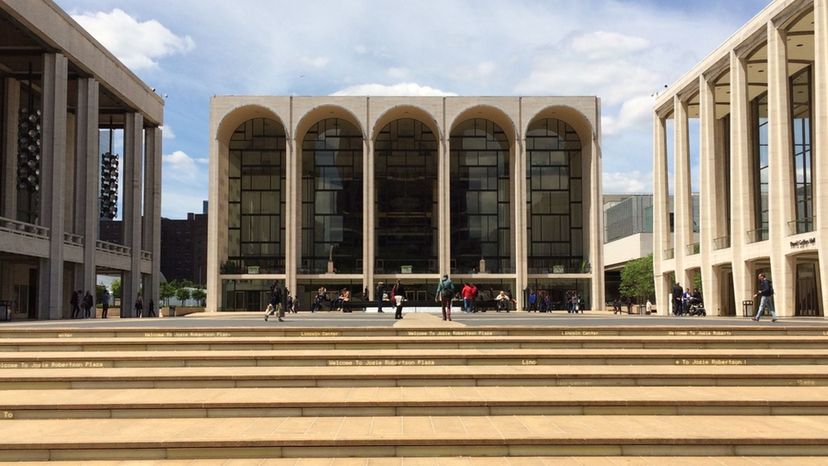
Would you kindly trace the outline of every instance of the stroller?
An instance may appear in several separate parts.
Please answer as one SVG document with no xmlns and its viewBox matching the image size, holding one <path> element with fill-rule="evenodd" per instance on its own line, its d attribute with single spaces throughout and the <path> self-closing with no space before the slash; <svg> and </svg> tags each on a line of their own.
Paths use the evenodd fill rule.
<svg viewBox="0 0 828 466">
<path fill-rule="evenodd" d="M 689 305 L 686 312 L 686 315 L 693 316 L 706 316 L 706 311 L 702 301 L 693 297 L 689 302 Z"/>
</svg>

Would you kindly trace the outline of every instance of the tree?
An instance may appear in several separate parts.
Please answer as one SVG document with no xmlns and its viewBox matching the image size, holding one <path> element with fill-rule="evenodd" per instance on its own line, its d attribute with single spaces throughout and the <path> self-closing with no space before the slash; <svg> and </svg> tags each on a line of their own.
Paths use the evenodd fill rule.
<svg viewBox="0 0 828 466">
<path fill-rule="evenodd" d="M 651 255 L 628 262 L 621 271 L 621 279 L 620 292 L 622 296 L 636 299 L 639 303 L 647 299 L 654 299 L 653 257 L 651 253 Z"/>
<path fill-rule="evenodd" d="M 176 292 L 175 297 L 180 301 L 182 306 L 184 306 L 185 305 L 187 300 L 190 299 L 191 295 L 190 290 L 186 288 L 179 288 Z"/>
<path fill-rule="evenodd" d="M 123 296 L 121 296 L 122 286 L 121 279 L 118 278 L 113 281 L 111 285 L 113 297 L 119 299 Z"/>
<path fill-rule="evenodd" d="M 175 296 L 177 290 L 173 283 L 165 282 L 161 284 L 159 292 L 160 296 L 159 295 L 160 299 L 166 303 L 166 305 L 169 305 L 169 298 Z"/>
<path fill-rule="evenodd" d="M 204 301 L 206 298 L 206 293 L 204 289 L 200 288 L 195 288 L 191 293 L 191 298 L 197 301 L 198 305 L 203 306 L 204 306 Z"/>
<path fill-rule="evenodd" d="M 106 291 L 106 287 L 105 286 L 101 284 L 97 284 L 96 287 L 95 299 L 95 303 L 100 304 L 102 303 L 103 299 L 104 292 Z"/>
</svg>

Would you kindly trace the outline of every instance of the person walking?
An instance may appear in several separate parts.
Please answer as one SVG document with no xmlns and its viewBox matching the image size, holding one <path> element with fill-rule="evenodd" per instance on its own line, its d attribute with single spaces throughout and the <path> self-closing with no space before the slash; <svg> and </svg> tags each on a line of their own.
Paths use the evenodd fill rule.
<svg viewBox="0 0 828 466">
<path fill-rule="evenodd" d="M 135 314 L 137 318 L 141 318 L 143 314 L 143 299 L 141 294 L 138 294 L 134 305 L 135 313 Z"/>
<path fill-rule="evenodd" d="M 760 273 L 758 276 L 759 284 L 759 291 L 754 296 L 754 298 L 761 296 L 759 308 L 757 313 L 753 319 L 755 321 L 759 321 L 764 311 L 768 308 L 773 322 L 777 322 L 777 317 L 775 311 L 773 300 L 774 291 L 771 282 L 766 277 L 764 273 Z"/>
<path fill-rule="evenodd" d="M 461 296 L 463 300 L 464 307 L 462 312 L 468 313 L 472 313 L 473 303 L 473 292 L 472 288 L 470 284 L 466 282 L 461 290 Z"/>
<path fill-rule="evenodd" d="M 155 311 L 155 305 L 154 300 L 151 299 L 149 302 L 148 307 L 147 317 L 157 317 Z"/>
<path fill-rule="evenodd" d="M 268 307 L 265 313 L 264 320 L 267 321 L 271 315 L 278 312 L 277 317 L 279 322 L 283 322 L 282 315 L 282 290 L 277 283 L 274 283 L 271 288 L 271 293 L 270 302 Z"/>
<path fill-rule="evenodd" d="M 533 312 L 533 311 L 537 312 L 537 299 L 538 297 L 536 291 L 532 290 L 530 290 L 527 301 L 528 303 L 528 312 Z"/>
<path fill-rule="evenodd" d="M 377 313 L 383 313 L 382 306 L 383 308 L 383 301 L 385 290 L 384 284 L 381 280 L 377 285 L 375 292 L 375 298 L 377 306 Z"/>
<path fill-rule="evenodd" d="M 105 319 L 107 318 L 108 311 L 110 303 L 110 295 L 108 289 L 105 289 L 103 293 L 102 300 L 102 318 Z"/>
<path fill-rule="evenodd" d="M 395 319 L 403 319 L 402 309 L 403 311 L 403 303 L 405 300 L 405 291 L 403 286 L 398 279 L 393 288 L 392 293 L 393 294 L 396 308 L 395 311 Z"/>
<path fill-rule="evenodd" d="M 444 321 L 451 321 L 451 303 L 454 293 L 454 286 L 448 275 L 444 275 L 438 285 L 436 293 L 436 299 L 441 302 L 441 306 L 443 318 Z"/>
<path fill-rule="evenodd" d="M 80 298 L 77 291 L 73 291 L 70 300 L 70 306 L 72 310 L 72 317 L 75 319 L 81 318 L 81 311 L 79 303 Z"/>
<path fill-rule="evenodd" d="M 83 304 L 84 314 L 85 318 L 92 318 L 92 309 L 94 306 L 94 300 L 92 296 L 88 290 L 83 297 Z"/>
</svg>

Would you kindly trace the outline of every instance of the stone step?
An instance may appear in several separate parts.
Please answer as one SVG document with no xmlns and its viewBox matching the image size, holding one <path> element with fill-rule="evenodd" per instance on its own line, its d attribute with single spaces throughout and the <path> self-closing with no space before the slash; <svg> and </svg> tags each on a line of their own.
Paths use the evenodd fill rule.
<svg viewBox="0 0 828 466">
<path fill-rule="evenodd" d="M 333 329 L 316 327 L 290 327 L 261 322 L 247 327 L 209 327 L 187 326 L 180 328 L 141 326 L 129 328 L 123 326 L 90 328 L 97 321 L 85 321 L 60 327 L 0 327 L 0 339 L 13 338 L 58 338 L 63 339 L 86 338 L 161 338 L 170 337 L 183 338 L 224 337 L 235 338 L 258 337 L 381 337 L 483 337 L 520 336 L 558 337 L 575 336 L 629 336 L 714 337 L 770 335 L 779 336 L 828 336 L 828 324 L 800 325 L 793 322 L 771 324 L 767 323 L 753 323 L 746 319 L 743 324 L 731 325 L 712 325 L 700 320 L 698 326 L 648 325 L 590 326 L 587 318 L 583 325 L 577 326 L 521 326 L 517 325 L 499 326 L 476 325 L 472 327 L 443 328 L 425 327 L 337 327 Z"/>
<path fill-rule="evenodd" d="M 702 336 L 515 336 L 488 337 L 452 336 L 423 337 L 401 336 L 366 337 L 227 337 L 223 336 L 207 337 L 136 337 L 16 338 L 0 339 L 0 352 L 73 351 L 93 352 L 98 351 L 170 351 L 245 350 L 256 351 L 279 350 L 319 350 L 346 349 L 357 350 L 406 349 L 471 349 L 475 348 L 496 349 L 520 348 L 525 349 L 575 349 L 579 348 L 608 349 L 730 349 L 734 350 L 751 349 L 828 349 L 828 336 L 755 335 L 751 336 L 724 336 L 720 337 Z"/>
<path fill-rule="evenodd" d="M 53 390 L 0 391 L 0 420 L 108 418 L 197 418 L 375 416 L 424 416 L 587 415 L 828 415 L 828 387 L 508 387 L 374 387 L 370 388 L 283 388 L 193 389 Z"/>
<path fill-rule="evenodd" d="M 828 349 L 782 349 L 771 352 L 766 349 L 742 349 L 738 351 L 715 349 L 597 349 L 590 348 L 570 349 L 469 349 L 436 349 L 318 350 L 242 350 L 172 351 L 0 352 L 0 369 L 155 367 L 266 366 L 363 366 L 380 365 L 390 366 L 445 365 L 637 365 L 823 365 L 828 364 Z"/>
<path fill-rule="evenodd" d="M 0 389 L 175 388 L 310 387 L 440 386 L 683 386 L 828 386 L 828 373 L 823 366 L 809 365 L 753 366 L 735 365 L 665 365 L 503 366 L 435 366 L 426 361 L 423 365 L 404 366 L 384 365 L 360 365 L 317 367 L 213 367 L 125 368 L 10 369 L 0 371 Z"/>
<path fill-rule="evenodd" d="M 605 416 L 462 416 L 336 417 L 269 417 L 255 418 L 23 420 L 0 422 L 0 461 L 45 461 L 269 458 L 350 457 L 540 456 L 574 455 L 629 456 L 828 456 L 828 416 Z"/>
<path fill-rule="evenodd" d="M 825 457 L 810 457 L 806 456 L 790 457 L 766 456 L 734 457 L 718 456 L 638 456 L 546 456 L 505 457 L 501 456 L 477 457 L 447 456 L 443 457 L 387 457 L 365 458 L 253 458 L 228 460 L 224 459 L 121 461 L 84 461 L 84 466 L 620 466 L 693 466 L 704 465 L 727 466 L 824 466 L 826 461 Z M 69 464 L 69 461 L 23 461 L 14 463 L 18 466 L 43 466 Z"/>
</svg>

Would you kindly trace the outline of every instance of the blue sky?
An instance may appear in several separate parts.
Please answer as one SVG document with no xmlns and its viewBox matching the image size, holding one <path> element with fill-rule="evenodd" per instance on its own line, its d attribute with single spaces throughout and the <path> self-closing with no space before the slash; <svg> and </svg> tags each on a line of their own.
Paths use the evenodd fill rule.
<svg viewBox="0 0 828 466">
<path fill-rule="evenodd" d="M 603 103 L 604 192 L 651 192 L 651 94 L 678 78 L 768 4 L 768 0 L 642 0 L 584 1 L 516 0 L 330 1 L 218 0 L 56 0 L 68 12 L 160 94 L 166 95 L 162 216 L 181 219 L 190 211 L 201 212 L 201 201 L 207 198 L 209 97 L 213 95 L 326 95 L 330 94 L 417 95 L 441 93 L 464 95 L 599 95 Z"/>
</svg>

